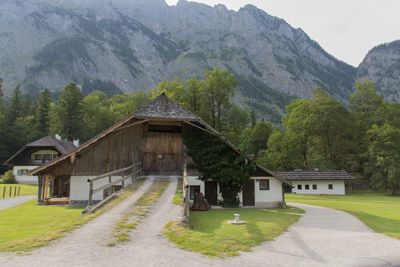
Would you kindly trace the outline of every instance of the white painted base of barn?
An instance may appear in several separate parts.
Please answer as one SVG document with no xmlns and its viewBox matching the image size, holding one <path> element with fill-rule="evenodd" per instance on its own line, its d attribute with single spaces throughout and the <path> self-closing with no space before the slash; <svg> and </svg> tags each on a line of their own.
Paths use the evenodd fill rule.
<svg viewBox="0 0 400 267">
<path fill-rule="evenodd" d="M 284 201 L 284 197 L 282 191 L 282 182 L 273 177 L 251 177 L 246 189 L 239 193 L 240 207 L 263 208 L 273 208 L 280 207 Z M 217 202 L 222 200 L 222 195 L 221 195 L 219 186 L 217 183 L 214 191 L 212 186 L 207 186 L 208 181 L 206 182 L 200 180 L 198 176 L 188 176 L 190 200 L 192 206 L 195 194 L 201 192 L 208 201 L 210 205 L 217 205 Z"/>
<path fill-rule="evenodd" d="M 71 176 L 70 185 L 70 206 L 87 206 L 89 197 L 89 182 L 86 181 L 97 176 Z M 93 194 L 93 204 L 102 200 L 108 195 L 101 191 Z M 94 187 L 96 188 L 105 185 L 109 183 L 108 178 L 102 179 L 94 182 Z M 126 179 L 124 185 L 126 186 L 132 183 L 132 179 Z M 115 180 L 121 179 L 121 176 L 112 176 L 112 181 L 117 181 Z M 115 185 L 118 186 L 122 186 L 122 182 Z"/>
<path fill-rule="evenodd" d="M 345 195 L 345 184 L 344 180 L 312 180 L 306 181 L 292 181 L 292 183 L 294 187 L 292 189 L 292 193 L 299 194 L 314 194 L 319 195 L 317 194 L 336 195 Z"/>
</svg>

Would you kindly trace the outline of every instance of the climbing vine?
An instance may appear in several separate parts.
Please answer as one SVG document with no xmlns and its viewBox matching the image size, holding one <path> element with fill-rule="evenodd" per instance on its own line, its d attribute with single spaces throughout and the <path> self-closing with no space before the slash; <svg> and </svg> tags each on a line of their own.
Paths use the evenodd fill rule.
<svg viewBox="0 0 400 267">
<path fill-rule="evenodd" d="M 215 136 L 195 128 L 186 128 L 184 132 L 184 143 L 186 147 L 188 155 L 192 158 L 193 162 L 192 167 L 196 169 L 202 174 L 200 178 L 203 181 L 210 179 L 214 180 L 218 182 L 220 191 L 224 200 L 220 202 L 220 205 L 227 207 L 237 207 L 239 204 L 238 194 L 241 190 L 243 185 L 254 173 L 256 169 L 255 163 L 251 160 L 247 160 L 244 156 L 239 154 L 219 138 Z"/>
</svg>

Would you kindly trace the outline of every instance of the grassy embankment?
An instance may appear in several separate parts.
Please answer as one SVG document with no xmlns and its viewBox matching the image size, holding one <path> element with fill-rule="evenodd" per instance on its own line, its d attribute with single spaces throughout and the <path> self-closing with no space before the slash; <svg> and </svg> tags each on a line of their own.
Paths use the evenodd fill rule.
<svg viewBox="0 0 400 267">
<path fill-rule="evenodd" d="M 9 194 L 10 190 L 10 186 L 11 188 L 11 197 L 14 197 L 15 187 L 17 187 L 17 194 L 18 192 L 18 188 L 20 187 L 20 196 L 37 195 L 38 193 L 38 186 L 36 185 L 15 184 L 0 184 L 0 199 L 3 199 L 3 196 L 4 188 L 6 188 L 5 194 L 5 198 L 9 198 L 10 196 Z"/>
<path fill-rule="evenodd" d="M 83 208 L 64 206 L 46 206 L 36 205 L 37 200 L 29 201 L 21 205 L 0 211 L 0 252 L 19 252 L 28 251 L 38 247 L 48 245 L 50 241 L 64 236 L 72 230 L 86 223 L 90 220 L 100 215 L 131 195 L 140 185 L 144 181 L 140 180 L 130 186 L 125 190 L 115 199 L 103 206 L 93 214 L 82 215 Z"/>
<path fill-rule="evenodd" d="M 177 205 L 179 205 L 183 203 L 183 178 L 178 178 L 178 182 L 174 198 L 173 203 Z"/>
<path fill-rule="evenodd" d="M 357 217 L 369 227 L 375 231 L 395 238 L 400 239 L 400 196 L 393 196 L 382 193 L 356 193 L 344 196 L 330 196 L 310 195 L 288 194 L 285 197 L 287 202 L 301 203 L 326 207 L 340 210 L 348 212 Z"/>
<path fill-rule="evenodd" d="M 303 213 L 303 210 L 289 207 L 286 209 L 226 209 L 203 211 L 191 211 L 190 216 L 190 230 L 181 222 L 169 222 L 164 229 L 164 234 L 174 243 L 179 247 L 183 249 L 199 252 L 205 255 L 219 257 L 236 256 L 241 251 L 250 251 L 252 247 L 256 246 L 265 241 L 272 240 L 286 231 L 290 225 L 298 221 L 301 216 L 287 213 Z M 242 225 L 231 225 L 226 222 L 232 221 L 235 213 L 240 213 L 240 220 L 244 221 L 248 224 Z"/>
</svg>

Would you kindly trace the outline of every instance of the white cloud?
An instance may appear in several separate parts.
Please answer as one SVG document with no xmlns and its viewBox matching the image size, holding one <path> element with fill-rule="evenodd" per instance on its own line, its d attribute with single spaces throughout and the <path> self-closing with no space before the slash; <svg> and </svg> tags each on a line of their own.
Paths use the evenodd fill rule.
<svg viewBox="0 0 400 267">
<path fill-rule="evenodd" d="M 247 4 L 252 4 L 266 11 L 268 14 L 279 17 L 287 21 L 291 25 L 296 28 L 300 27 L 313 39 L 317 41 L 325 50 L 337 58 L 355 66 L 359 64 L 370 49 L 379 44 L 395 40 L 400 39 L 400 17 L 398 13 L 400 10 L 400 1 L 396 0 L 338 0 L 332 1 L 310 0 L 304 0 L 300 1 L 296 0 L 198 0 L 195 2 L 200 2 L 210 5 L 221 3 L 232 9 L 237 10 Z M 167 0 L 167 4 L 176 4 L 177 0 Z"/>
</svg>

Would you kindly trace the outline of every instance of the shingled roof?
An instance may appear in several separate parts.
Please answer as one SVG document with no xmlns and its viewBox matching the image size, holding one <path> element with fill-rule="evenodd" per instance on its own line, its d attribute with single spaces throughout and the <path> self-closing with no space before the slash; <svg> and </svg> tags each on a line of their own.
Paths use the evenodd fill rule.
<svg viewBox="0 0 400 267">
<path fill-rule="evenodd" d="M 306 171 L 298 170 L 300 171 L 295 170 L 297 171 L 275 171 L 274 173 L 279 176 L 289 181 L 304 180 L 351 180 L 355 179 L 355 178 L 343 170 L 323 171 Z"/>
<path fill-rule="evenodd" d="M 71 152 L 76 149 L 72 142 L 65 140 L 59 140 L 54 137 L 50 136 L 45 136 L 33 142 L 27 144 L 18 151 L 8 159 L 5 163 L 5 164 L 9 164 L 16 156 L 23 152 L 26 148 L 31 147 L 54 147 L 57 151 L 63 155 L 67 154 Z"/>
<path fill-rule="evenodd" d="M 76 149 L 75 145 L 71 142 L 66 140 L 59 140 L 54 137 L 50 136 L 46 136 L 37 140 L 26 145 L 26 147 L 45 147 L 52 146 L 56 148 L 61 154 L 67 154 L 71 152 Z"/>
<path fill-rule="evenodd" d="M 169 98 L 163 93 L 158 96 L 149 103 L 137 111 L 133 114 L 136 118 L 145 119 L 150 119 L 171 120 L 188 120 L 192 121 L 194 120 L 198 120 L 198 117 L 194 114 L 173 101 Z"/>
</svg>

